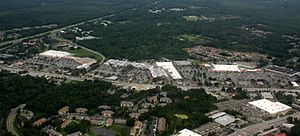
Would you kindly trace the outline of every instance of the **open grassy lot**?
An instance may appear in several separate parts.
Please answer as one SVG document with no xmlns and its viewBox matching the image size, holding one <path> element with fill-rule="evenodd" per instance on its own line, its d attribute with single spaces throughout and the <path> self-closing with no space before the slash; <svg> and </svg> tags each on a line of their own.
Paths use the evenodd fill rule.
<svg viewBox="0 0 300 136">
<path fill-rule="evenodd" d="M 179 38 L 179 39 L 184 41 L 198 44 L 202 44 L 206 43 L 210 41 L 209 38 L 197 35 L 184 34 L 177 37 Z"/>
<path fill-rule="evenodd" d="M 97 61 L 101 61 L 103 59 L 102 56 L 99 55 L 95 53 L 90 51 L 83 48 L 78 48 L 80 49 L 68 50 L 69 53 L 73 53 L 75 56 L 80 57 L 88 57 L 96 59 Z"/>
<path fill-rule="evenodd" d="M 174 116 L 180 119 L 188 119 L 189 118 L 188 115 L 184 114 L 175 114 Z"/>
</svg>

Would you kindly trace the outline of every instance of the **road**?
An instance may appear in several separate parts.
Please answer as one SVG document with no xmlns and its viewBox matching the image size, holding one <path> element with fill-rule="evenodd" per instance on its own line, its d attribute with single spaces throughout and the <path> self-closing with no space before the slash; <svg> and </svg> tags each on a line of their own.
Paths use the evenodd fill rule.
<svg viewBox="0 0 300 136">
<path fill-rule="evenodd" d="M 37 71 L 28 71 L 30 72 L 26 73 L 28 75 L 40 77 L 44 76 L 47 77 L 52 77 L 65 79 L 77 81 L 89 80 L 93 80 L 95 78 L 91 77 L 82 76 L 80 77 L 71 76 L 60 74 L 56 74 L 43 72 Z M 123 86 L 127 87 L 136 86 L 145 86 L 149 88 L 162 87 L 163 85 L 148 84 L 134 83 L 123 82 L 115 81 L 108 80 L 102 79 L 103 80 L 110 82 L 117 86 Z M 290 92 L 296 92 L 300 93 L 300 90 L 298 89 L 290 89 L 272 88 L 242 88 L 250 92 L 262 90 L 260 91 L 274 91 L 279 92 L 277 91 Z M 209 92 L 213 91 L 213 92 L 217 91 L 221 91 L 222 87 L 215 87 L 197 86 L 195 87 L 178 85 L 177 87 L 178 87 L 185 91 L 191 89 L 198 89 L 202 88 Z M 2 65 L 2 67 L 0 64 L 0 70 L 6 70 L 12 72 L 17 73 L 25 70 L 19 69 L 6 67 Z"/>
<path fill-rule="evenodd" d="M 287 122 L 287 118 L 290 116 L 294 117 L 298 117 L 299 119 L 300 115 L 300 112 L 296 112 L 296 113 L 289 115 L 281 117 L 267 121 L 262 122 L 257 124 L 251 125 L 247 127 L 240 129 L 233 133 L 228 136 L 247 136 L 256 134 L 258 132 L 262 131 L 271 127 L 272 126 L 278 126 L 282 124 L 283 123 Z"/>
<path fill-rule="evenodd" d="M 129 9 L 121 11 L 108 15 L 107 15 L 97 18 L 82 22 L 74 24 L 60 28 L 55 29 L 45 32 L 30 36 L 17 39 L 3 42 L 0 43 L 0 47 L 2 47 L 8 44 L 13 44 L 21 42 L 24 40 L 26 40 L 42 36 L 52 33 L 60 32 L 61 31 L 69 28 L 76 27 L 80 25 L 83 25 L 85 23 L 93 22 L 98 20 L 111 17 L 121 13 L 123 13 L 127 11 L 135 9 L 136 8 L 132 8 L 130 9 Z"/>
<path fill-rule="evenodd" d="M 16 136 L 19 136 L 17 132 L 15 131 L 14 126 L 15 116 L 16 118 L 17 112 L 18 110 L 25 107 L 27 105 L 23 104 L 19 106 L 18 107 L 11 109 L 11 111 L 8 117 L 7 118 L 6 123 L 7 131 L 11 133 Z"/>
<path fill-rule="evenodd" d="M 30 36 L 17 39 L 3 42 L 0 43 L 0 49 L 3 45 L 4 46 L 8 44 L 12 44 L 22 42 L 24 40 L 26 40 L 34 38 L 41 36 L 46 35 L 50 33 L 54 33 L 59 32 L 66 29 L 79 26 L 79 25 L 83 25 L 85 23 L 93 22 L 99 20 L 115 16 L 115 15 L 123 13 L 127 11 L 134 10 L 136 10 L 138 8 L 148 6 L 152 4 L 156 4 L 151 2 L 151 3 L 144 5 L 139 5 L 139 6 L 124 10 L 113 13 L 114 14 L 107 15 L 93 19 L 81 22 L 67 26 L 55 29 L 45 32 Z"/>
</svg>

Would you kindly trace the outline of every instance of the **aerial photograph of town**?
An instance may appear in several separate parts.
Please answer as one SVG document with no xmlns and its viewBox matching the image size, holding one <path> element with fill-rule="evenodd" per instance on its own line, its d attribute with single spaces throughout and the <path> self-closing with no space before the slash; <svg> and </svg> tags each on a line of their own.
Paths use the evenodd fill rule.
<svg viewBox="0 0 300 136">
<path fill-rule="evenodd" d="M 26 0 L 0 0 L 0 136 L 300 136 L 300 0 Z"/>
</svg>

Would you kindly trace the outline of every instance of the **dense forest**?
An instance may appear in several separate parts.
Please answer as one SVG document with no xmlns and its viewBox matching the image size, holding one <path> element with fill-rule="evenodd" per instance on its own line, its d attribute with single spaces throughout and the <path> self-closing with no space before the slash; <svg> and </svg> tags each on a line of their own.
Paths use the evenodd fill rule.
<svg viewBox="0 0 300 136">
<path fill-rule="evenodd" d="M 100 17 L 106 15 L 118 12 L 139 6 L 144 4 L 147 1 L 131 0 L 70 0 L 32 0 L 28 1 L 12 0 L 2 0 L 0 6 L 0 30 L 4 30 L 14 28 L 19 28 L 29 26 L 36 26 L 54 24 L 58 24 L 59 26 L 63 26 L 72 24 Z"/>
<path fill-rule="evenodd" d="M 282 66 L 288 66 L 291 68 L 300 68 L 300 61 L 287 61 L 294 57 L 299 57 L 299 32 L 297 31 L 300 27 L 296 22 L 300 22 L 300 15 L 295 13 L 300 12 L 296 5 L 300 5 L 299 1 L 279 1 L 275 0 L 266 2 L 259 0 L 247 1 L 243 0 L 239 1 L 234 0 L 194 1 L 187 1 L 177 0 L 173 1 L 165 0 L 161 0 L 156 4 L 152 4 L 132 10 L 121 13 L 106 20 L 113 22 L 106 27 L 99 24 L 86 24 L 80 27 L 85 30 L 93 30 L 92 35 L 100 39 L 79 41 L 78 43 L 91 49 L 99 51 L 109 58 L 126 58 L 132 60 L 159 59 L 163 57 L 171 59 L 185 59 L 189 58 L 188 54 L 184 52 L 183 48 L 199 45 L 212 46 L 231 50 L 262 53 L 276 58 L 273 63 Z M 196 37 L 196 39 L 187 40 L 181 39 L 182 34 L 191 37 Z M 74 40 L 75 37 L 70 35 L 64 36 Z M 174 8 L 179 8 L 179 11 L 174 11 Z M 192 19 L 188 18 L 192 15 Z"/>
</svg>

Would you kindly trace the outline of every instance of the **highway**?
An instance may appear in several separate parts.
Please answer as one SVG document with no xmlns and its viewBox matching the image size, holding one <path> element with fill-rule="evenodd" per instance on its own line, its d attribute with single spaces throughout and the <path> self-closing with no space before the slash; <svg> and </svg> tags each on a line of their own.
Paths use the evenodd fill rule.
<svg viewBox="0 0 300 136">
<path fill-rule="evenodd" d="M 8 117 L 7 118 L 6 123 L 7 131 L 11 133 L 16 136 L 19 136 L 17 132 L 15 131 L 14 127 L 14 123 L 17 113 L 18 110 L 25 107 L 27 105 L 23 104 L 17 107 L 12 109 L 11 110 L 11 111 Z"/>
<path fill-rule="evenodd" d="M 93 19 L 81 22 L 67 26 L 59 28 L 44 32 L 34 35 L 30 36 L 17 39 L 3 42 L 0 42 L 0 48 L 1 48 L 6 45 L 8 44 L 12 44 L 22 42 L 24 40 L 26 40 L 42 36 L 52 33 L 60 32 L 61 31 L 69 28 L 76 27 L 80 25 L 84 25 L 82 24 L 92 22 L 99 20 L 115 16 L 116 15 L 126 12 L 126 11 L 135 10 L 140 7 L 143 7 L 148 6 L 152 4 L 156 4 L 154 3 L 148 3 L 150 4 L 143 5 L 139 5 L 139 6 L 128 9 L 127 9 L 113 13 L 109 15 L 107 15 Z"/>
<path fill-rule="evenodd" d="M 132 8 L 130 9 L 129 9 L 121 11 L 108 15 L 107 15 L 97 18 L 82 22 L 74 24 L 60 28 L 55 29 L 45 32 L 40 33 L 35 35 L 30 36 L 17 39 L 3 42 L 0 43 L 0 48 L 8 44 L 13 44 L 21 42 L 24 40 L 26 40 L 42 36 L 52 33 L 60 32 L 61 31 L 69 28 L 76 27 L 80 25 L 83 25 L 85 23 L 93 22 L 98 20 L 108 18 L 114 16 L 118 14 L 123 13 L 127 11 L 135 9 L 136 8 Z"/>
<path fill-rule="evenodd" d="M 278 126 L 282 124 L 283 123 L 287 122 L 287 118 L 290 116 L 294 117 L 298 117 L 299 119 L 300 115 L 300 112 L 296 112 L 296 113 L 289 115 L 288 115 L 274 119 L 251 125 L 247 127 L 240 129 L 233 133 L 228 136 L 247 136 L 256 134 L 258 132 L 262 131 L 271 127 L 272 126 Z"/>
</svg>

